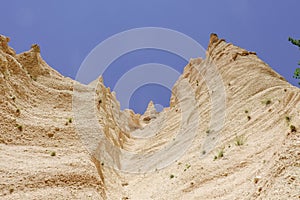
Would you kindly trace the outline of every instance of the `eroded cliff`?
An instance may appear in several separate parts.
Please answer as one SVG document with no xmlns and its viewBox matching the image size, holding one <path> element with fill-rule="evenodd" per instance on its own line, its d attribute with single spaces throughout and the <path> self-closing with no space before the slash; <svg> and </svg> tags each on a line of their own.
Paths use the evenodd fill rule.
<svg viewBox="0 0 300 200">
<path fill-rule="evenodd" d="M 35 45 L 27 52 L 16 54 L 14 50 L 8 46 L 9 38 L 0 36 L 0 146 L 1 152 L 0 177 L 0 196 L 4 199 L 44 199 L 222 199 L 298 199 L 300 188 L 300 147 L 299 120 L 300 100 L 299 89 L 290 85 L 252 52 L 243 49 L 218 38 L 217 34 L 212 34 L 205 58 L 191 59 L 173 88 L 170 106 L 158 114 L 151 103 L 144 115 L 136 114 L 130 110 L 122 111 L 114 93 L 105 87 L 101 77 L 89 85 L 83 85 L 61 75 L 45 63 L 41 57 L 39 47 Z M 175 148 L 158 156 L 151 155 L 169 145 Z M 113 146 L 105 146 L 99 132 Z M 127 156 L 117 149 L 143 156 Z M 183 153 L 171 163 L 175 153 Z M 86 110 L 81 113 L 80 106 Z M 165 168 L 162 163 L 170 164 Z M 136 170 L 144 173 L 133 173 Z M 138 163 L 137 158 L 144 161 Z"/>
</svg>

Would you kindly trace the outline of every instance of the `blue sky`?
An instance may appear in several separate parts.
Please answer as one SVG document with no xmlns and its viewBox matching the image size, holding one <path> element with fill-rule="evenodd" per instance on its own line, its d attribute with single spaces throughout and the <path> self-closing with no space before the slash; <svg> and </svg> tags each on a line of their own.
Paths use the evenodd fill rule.
<svg viewBox="0 0 300 200">
<path fill-rule="evenodd" d="M 33 43 L 38 43 L 41 47 L 42 55 L 48 64 L 64 75 L 74 78 L 78 69 L 85 58 L 96 45 L 113 35 L 129 29 L 141 27 L 162 27 L 172 29 L 183 33 L 193 38 L 205 47 L 208 43 L 210 33 L 215 32 L 222 38 L 250 51 L 255 51 L 260 58 L 267 63 L 276 71 L 285 77 L 292 85 L 297 85 L 297 81 L 291 78 L 300 58 L 300 52 L 298 48 L 290 44 L 287 40 L 289 36 L 300 39 L 300 29 L 299 25 L 300 14 L 299 10 L 300 4 L 299 0 L 276 1 L 272 0 L 234 0 L 220 1 L 212 0 L 208 1 L 192 0 L 180 1 L 162 0 L 140 1 L 142 0 L 115 1 L 92 0 L 86 1 L 62 0 L 41 1 L 35 0 L 12 0 L 1 2 L 1 10 L 0 15 L 1 19 L 0 33 L 11 38 L 10 44 L 18 53 L 28 50 Z M 181 72 L 186 61 L 165 52 L 146 50 L 132 53 L 122 57 L 112 64 L 110 71 L 104 74 L 105 83 L 112 88 L 120 74 L 125 72 L 135 65 L 150 62 L 156 62 L 169 65 Z M 151 86 L 148 85 L 137 90 L 132 97 L 130 106 L 138 112 L 142 112 L 150 99 L 154 99 L 154 102 L 167 107 L 170 93 L 166 88 L 155 85 Z"/>
</svg>

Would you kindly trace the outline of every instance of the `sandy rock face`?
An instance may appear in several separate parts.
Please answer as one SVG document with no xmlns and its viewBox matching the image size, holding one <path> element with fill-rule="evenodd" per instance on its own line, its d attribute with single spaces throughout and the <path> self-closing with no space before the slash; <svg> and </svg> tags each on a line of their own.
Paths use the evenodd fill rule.
<svg viewBox="0 0 300 200">
<path fill-rule="evenodd" d="M 218 38 L 217 34 L 212 33 L 205 58 L 192 58 L 173 88 L 170 106 L 158 114 L 152 101 L 143 115 L 137 114 L 130 110 L 121 110 L 115 94 L 106 88 L 101 77 L 89 85 L 83 85 L 61 75 L 53 69 L 41 58 L 39 45 L 33 45 L 29 51 L 17 55 L 8 44 L 9 38 L 0 35 L 0 199 L 7 199 L 300 199 L 300 98 L 299 89 L 290 85 L 283 78 L 257 57 L 256 53 L 245 50 Z"/>
<path fill-rule="evenodd" d="M 143 117 L 143 121 L 147 123 L 148 122 L 152 119 L 155 119 L 158 113 L 155 108 L 155 106 L 153 102 L 151 101 L 150 101 L 146 110 L 144 114 L 143 115 L 144 119 Z"/>
<path fill-rule="evenodd" d="M 4 53 L 14 56 L 16 55 L 15 51 L 12 48 L 8 46 L 8 42 L 10 41 L 10 38 L 2 35 L 0 35 L 0 48 L 3 52 Z"/>
<path fill-rule="evenodd" d="M 35 80 L 37 79 L 39 75 L 45 76 L 50 74 L 48 67 L 43 66 L 45 65 L 45 64 L 40 55 L 40 48 L 39 46 L 35 44 L 36 45 L 32 45 L 30 50 L 26 52 L 20 54 L 16 56 L 16 57 L 18 61 L 25 69 L 33 80 Z"/>
</svg>

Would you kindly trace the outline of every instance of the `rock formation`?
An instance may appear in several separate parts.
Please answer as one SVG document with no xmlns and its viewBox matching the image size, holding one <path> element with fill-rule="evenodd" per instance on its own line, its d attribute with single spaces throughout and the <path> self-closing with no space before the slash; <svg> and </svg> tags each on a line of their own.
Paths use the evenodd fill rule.
<svg viewBox="0 0 300 200">
<path fill-rule="evenodd" d="M 205 58 L 191 59 L 173 88 L 170 107 L 157 114 L 151 101 L 144 115 L 137 114 L 130 110 L 122 111 L 114 93 L 104 86 L 102 78 L 89 85 L 84 85 L 63 76 L 53 69 L 41 58 L 39 45 L 33 45 L 29 51 L 17 55 L 8 45 L 9 39 L 0 35 L 0 178 L 0 199 L 7 199 L 300 199 L 300 192 L 300 115 L 300 98 L 299 89 L 292 86 L 254 54 L 221 39 L 212 33 Z M 143 162 L 130 166 L 123 162 L 119 151 L 106 152 L 108 157 L 114 160 L 116 167 L 98 157 L 103 151 L 100 138 L 93 135 L 89 140 L 83 138 L 97 129 L 101 130 L 108 141 L 119 149 L 144 155 L 159 150 L 171 142 L 188 147 L 187 151 L 174 162 L 165 167 L 159 168 L 161 163 L 169 157 L 149 161 L 149 169 L 157 165 L 159 169 L 146 173 L 130 173 L 117 169 L 143 169 Z M 96 108 L 94 112 L 74 113 L 74 91 L 84 98 L 77 100 L 79 105 L 89 102 L 87 109 Z M 217 69 L 221 85 L 212 78 L 211 65 Z M 189 113 L 186 121 L 190 126 L 183 130 L 183 137 L 178 135 L 184 123 L 186 113 Z M 224 108 L 215 100 L 224 90 Z M 215 121 L 211 119 L 224 113 L 224 119 Z M 190 131 L 195 131 L 195 135 L 190 141 L 189 136 Z M 91 150 L 88 146 L 97 145 Z M 152 138 L 145 138 L 149 133 Z M 208 141 L 211 145 L 206 148 Z"/>
</svg>

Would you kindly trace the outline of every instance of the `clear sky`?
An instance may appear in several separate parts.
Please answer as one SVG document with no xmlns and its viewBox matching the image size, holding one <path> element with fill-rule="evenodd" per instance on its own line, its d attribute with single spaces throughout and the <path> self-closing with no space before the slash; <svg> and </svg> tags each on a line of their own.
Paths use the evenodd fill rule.
<svg viewBox="0 0 300 200">
<path fill-rule="evenodd" d="M 172 29 L 183 33 L 193 38 L 205 47 L 208 43 L 210 33 L 215 32 L 222 38 L 250 51 L 255 51 L 260 58 L 267 63 L 276 71 L 285 77 L 292 85 L 297 85 L 297 81 L 291 78 L 300 58 L 300 52 L 298 48 L 288 42 L 289 35 L 300 40 L 300 29 L 299 24 L 300 14 L 299 10 L 300 4 L 299 0 L 278 1 L 274 0 L 227 0 L 223 1 L 209 0 L 177 0 L 153 0 L 149 1 L 133 0 L 112 0 L 108 1 L 100 0 L 77 1 L 73 0 L 53 0 L 49 1 L 29 0 L 11 0 L 1 2 L 1 9 L 0 16 L 1 20 L 0 33 L 11 38 L 10 44 L 18 53 L 28 50 L 33 43 L 38 43 L 41 47 L 42 56 L 50 66 L 54 68 L 64 75 L 74 78 L 78 69 L 85 58 L 96 45 L 113 35 L 129 29 L 141 27 L 162 27 Z M 122 72 L 125 72 L 135 65 L 152 62 L 162 63 L 173 67 L 181 72 L 186 62 L 178 57 L 164 52 L 146 50 L 131 53 L 116 60 L 106 74 L 104 74 L 105 83 L 112 88 Z M 153 98 L 155 102 L 167 107 L 171 91 L 157 85 L 147 85 L 137 90 L 133 95 L 130 106 L 138 112 L 143 112 L 148 101 Z"/>
</svg>

